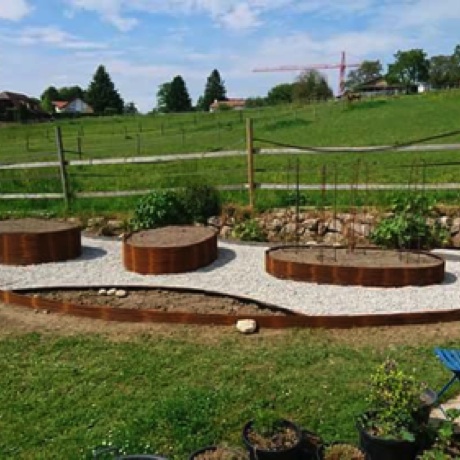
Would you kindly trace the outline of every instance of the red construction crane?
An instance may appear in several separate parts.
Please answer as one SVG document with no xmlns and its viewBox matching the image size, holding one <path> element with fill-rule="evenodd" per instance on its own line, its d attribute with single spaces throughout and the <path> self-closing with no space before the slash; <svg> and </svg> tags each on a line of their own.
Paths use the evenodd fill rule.
<svg viewBox="0 0 460 460">
<path fill-rule="evenodd" d="M 346 55 L 344 50 L 341 55 L 341 62 L 336 64 L 317 64 L 306 66 L 292 66 L 266 67 L 253 69 L 253 72 L 266 72 L 289 71 L 303 71 L 325 69 L 340 69 L 339 86 L 339 92 L 340 96 L 344 91 L 346 70 L 348 68 L 355 68 L 359 67 L 362 63 L 351 63 L 353 64 L 346 63 Z"/>
</svg>

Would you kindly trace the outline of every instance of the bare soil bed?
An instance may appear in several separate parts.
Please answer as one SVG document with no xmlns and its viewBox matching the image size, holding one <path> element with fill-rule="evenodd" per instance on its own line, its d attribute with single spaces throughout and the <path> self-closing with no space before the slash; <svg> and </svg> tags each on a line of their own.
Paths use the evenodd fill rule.
<svg viewBox="0 0 460 460">
<path fill-rule="evenodd" d="M 400 252 L 392 250 L 370 249 L 356 249 L 352 252 L 344 248 L 318 247 L 313 246 L 311 247 L 286 248 L 271 252 L 272 259 L 294 262 L 312 264 L 322 264 L 353 267 L 403 267 L 434 266 L 439 263 L 438 259 L 426 253 L 406 252 Z"/>
<path fill-rule="evenodd" d="M 129 236 L 126 241 L 131 245 L 138 247 L 175 247 L 186 246 L 204 241 L 212 236 L 217 232 L 214 228 L 195 226 L 168 226 L 160 228 L 137 232 Z"/>
<path fill-rule="evenodd" d="M 288 314 L 280 310 L 265 307 L 254 302 L 237 299 L 231 297 L 200 293 L 186 292 L 164 289 L 127 289 L 128 295 L 122 298 L 98 294 L 98 290 L 91 289 L 85 290 L 70 289 L 72 290 L 49 290 L 26 293 L 30 295 L 35 295 L 50 300 L 70 302 L 75 305 L 90 306 L 109 306 L 113 308 L 138 309 L 151 309 L 166 312 L 181 312 L 205 314 L 250 315 L 274 315 L 278 316 Z"/>
<path fill-rule="evenodd" d="M 0 220 L 0 233 L 45 233 L 75 228 L 75 224 L 54 220 L 49 220 L 33 218 L 26 218 L 22 219 L 14 219 Z"/>
</svg>

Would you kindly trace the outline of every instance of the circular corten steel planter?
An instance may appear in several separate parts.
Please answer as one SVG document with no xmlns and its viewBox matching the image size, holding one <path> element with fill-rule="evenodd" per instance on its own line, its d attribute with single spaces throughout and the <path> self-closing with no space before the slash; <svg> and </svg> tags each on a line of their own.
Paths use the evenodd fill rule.
<svg viewBox="0 0 460 460">
<path fill-rule="evenodd" d="M 183 226 L 169 226 L 140 232 L 127 235 L 123 240 L 123 257 L 124 265 L 127 270 L 142 274 L 156 274 L 181 273 L 195 270 L 208 265 L 217 259 L 218 252 L 217 245 L 217 229 L 209 227 Z"/>
<path fill-rule="evenodd" d="M 81 236 L 80 227 L 70 223 L 28 218 L 29 219 L 13 219 L 0 221 L 0 264 L 11 265 L 26 265 L 62 261 L 76 258 L 81 255 Z"/>
<path fill-rule="evenodd" d="M 283 246 L 268 249 L 265 254 L 265 263 L 266 271 L 277 278 L 324 284 L 347 285 L 356 285 L 372 287 L 386 287 L 421 286 L 442 283 L 445 275 L 445 262 L 442 257 L 426 252 L 395 251 L 372 248 L 355 248 L 363 253 L 367 259 L 365 265 L 353 262 L 353 253 L 348 254 L 349 260 L 334 262 L 331 255 L 336 251 L 343 251 L 345 257 L 347 249 L 343 247 L 337 248 L 314 246 Z M 329 257 L 324 255 L 329 251 Z M 390 261 L 394 256 L 394 262 Z"/>
</svg>

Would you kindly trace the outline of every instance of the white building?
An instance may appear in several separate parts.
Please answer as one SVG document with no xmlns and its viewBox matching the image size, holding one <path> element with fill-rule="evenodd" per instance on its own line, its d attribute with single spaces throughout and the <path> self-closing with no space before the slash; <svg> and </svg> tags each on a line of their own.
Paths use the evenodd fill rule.
<svg viewBox="0 0 460 460">
<path fill-rule="evenodd" d="M 55 108 L 56 113 L 82 114 L 89 113 L 95 113 L 92 107 L 81 99 L 77 98 L 70 101 L 53 101 L 52 103 Z"/>
</svg>

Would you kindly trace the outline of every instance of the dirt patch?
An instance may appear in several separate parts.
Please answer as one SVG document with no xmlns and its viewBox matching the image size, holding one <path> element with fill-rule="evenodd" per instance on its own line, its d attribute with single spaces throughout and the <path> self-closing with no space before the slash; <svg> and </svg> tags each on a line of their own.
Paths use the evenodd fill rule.
<svg viewBox="0 0 460 460">
<path fill-rule="evenodd" d="M 214 228 L 194 226 L 169 226 L 165 227 L 137 232 L 128 237 L 126 241 L 129 244 L 138 247 L 178 247 L 192 245 L 207 240 L 217 233 Z"/>
<path fill-rule="evenodd" d="M 77 225 L 62 221 L 31 218 L 25 218 L 23 219 L 9 219 L 0 221 L 0 233 L 45 233 L 75 228 Z"/>
<path fill-rule="evenodd" d="M 121 298 L 111 295 L 100 295 L 98 290 L 91 289 L 85 290 L 49 290 L 28 293 L 28 295 L 35 295 L 49 300 L 64 301 L 77 305 L 88 306 L 106 306 L 114 308 L 139 309 L 151 309 L 166 312 L 181 312 L 207 314 L 246 315 L 250 316 L 265 315 L 286 315 L 283 311 L 264 307 L 254 302 L 237 299 L 230 297 L 211 294 L 197 293 L 154 288 L 150 289 L 129 289 L 125 291 L 127 295 Z"/>
<path fill-rule="evenodd" d="M 284 248 L 275 250 L 270 253 L 270 257 L 278 260 L 309 264 L 321 264 L 337 266 L 354 267 L 408 267 L 435 266 L 439 264 L 439 258 L 423 253 L 400 252 L 391 250 L 371 249 L 355 249 L 352 253 L 345 248 L 317 247 L 312 246 L 310 247 Z"/>
<path fill-rule="evenodd" d="M 281 330 L 261 329 L 257 335 L 239 335 L 234 327 L 147 323 L 123 323 L 77 317 L 61 314 L 47 313 L 43 310 L 33 310 L 21 307 L 0 304 L 0 338 L 19 336 L 34 332 L 51 336 L 99 335 L 116 342 L 125 342 L 138 340 L 144 337 L 157 337 L 170 338 L 193 343 L 206 343 L 213 344 L 231 340 L 245 340 L 249 346 L 267 341 L 274 342 L 287 340 L 300 346 L 306 341 L 320 343 L 336 343 L 357 348 L 370 347 L 374 349 L 383 350 L 397 346 L 439 346 L 439 344 L 460 341 L 460 322 L 444 323 L 429 325 L 367 328 L 344 330 L 315 330 L 307 329 Z"/>
</svg>

